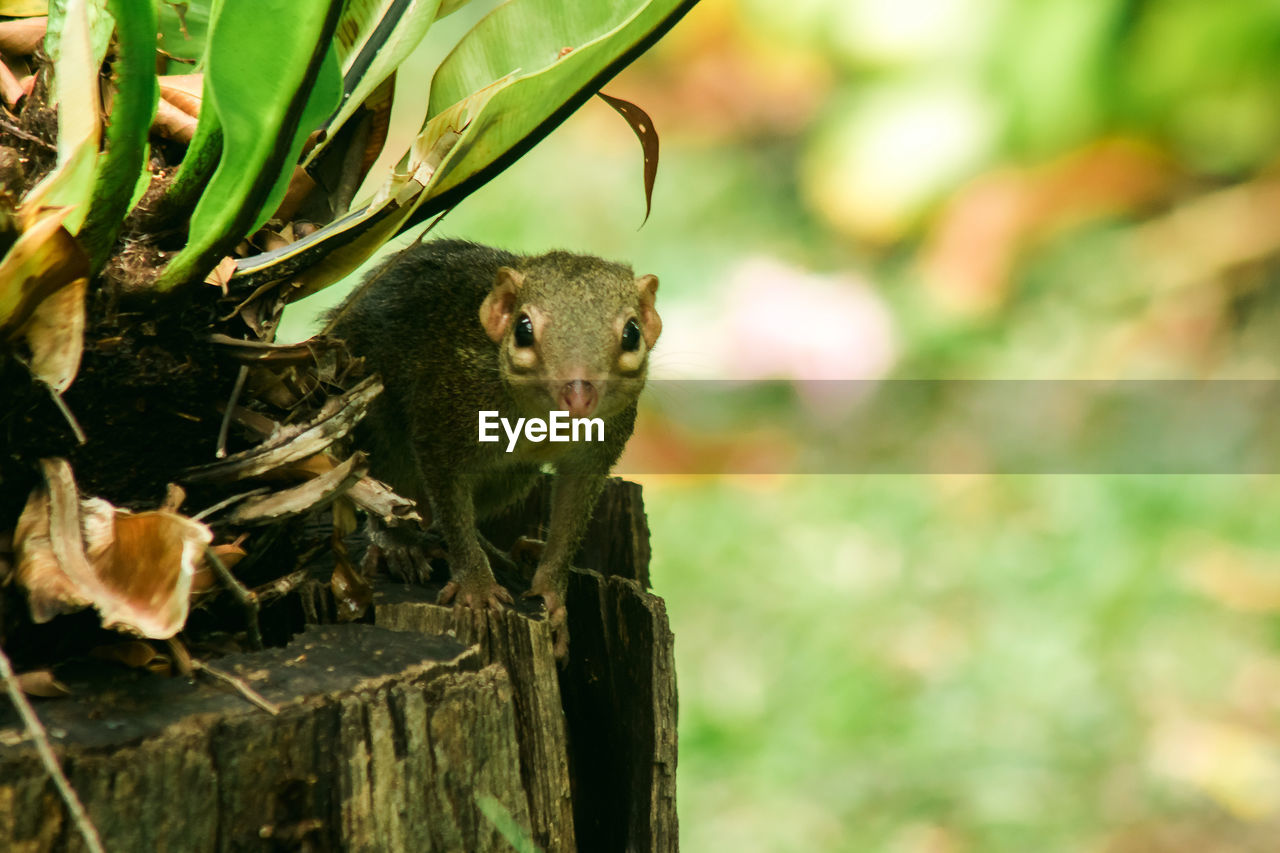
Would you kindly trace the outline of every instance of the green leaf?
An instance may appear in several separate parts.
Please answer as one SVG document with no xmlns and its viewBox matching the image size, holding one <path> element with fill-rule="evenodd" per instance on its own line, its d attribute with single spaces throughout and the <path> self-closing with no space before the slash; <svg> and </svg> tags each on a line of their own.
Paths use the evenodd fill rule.
<svg viewBox="0 0 1280 853">
<path fill-rule="evenodd" d="M 342 83 L 341 73 L 335 51 L 330 49 L 325 56 L 298 125 L 284 162 L 289 165 L 297 163 L 303 147 L 311 132 L 320 127 L 340 100 Z M 293 175 L 293 168 L 281 172 L 249 231 L 256 231 L 275 211 L 283 199 Z"/>
<path fill-rule="evenodd" d="M 406 223 L 407 227 L 449 207 L 507 167 L 565 118 L 682 17 L 697 0 L 657 0 L 631 5 L 600 4 L 589 0 L 511 0 L 486 17 L 464 38 L 437 71 L 430 90 L 432 114 L 480 86 L 502 81 L 433 177 L 425 192 L 428 202 L 420 206 Z"/>
<path fill-rule="evenodd" d="M 182 3 L 171 0 L 161 0 L 158 17 L 158 49 L 168 56 L 185 61 L 195 62 L 204 56 L 212 8 L 214 0 L 186 0 Z"/>
<path fill-rule="evenodd" d="M 326 122 L 327 138 L 311 151 L 304 165 L 311 163 L 325 148 L 326 144 L 378 86 L 404 61 L 418 44 L 436 18 L 441 0 L 348 0 L 339 23 L 335 39 L 335 49 L 341 64 L 343 99 L 338 111 Z"/>
<path fill-rule="evenodd" d="M 77 236 L 91 260 L 91 273 L 101 269 L 120 230 L 140 174 L 145 170 L 148 135 L 158 98 L 154 50 L 156 23 L 156 0 L 109 0 L 110 10 L 119 22 L 117 29 L 118 57 L 113 69 L 117 80 L 117 90 L 107 131 L 106 150 L 98 159 L 95 180 L 87 216 Z"/>
<path fill-rule="evenodd" d="M 369 204 L 283 249 L 239 260 L 230 292 L 243 296 L 268 283 L 288 277 L 299 286 L 290 293 L 294 299 L 315 292 L 345 276 L 390 237 L 448 207 L 498 173 L 568 116 L 617 72 L 663 35 L 697 0 L 651 0 L 607 13 L 586 0 L 511 0 L 475 27 L 441 66 L 432 88 L 431 119 Z M 531 73 L 518 63 L 541 65 Z M 582 45 L 560 58 L 562 48 Z M 462 91 L 468 85 L 480 85 L 475 91 Z M 469 62 L 479 67 L 461 68 Z"/>
<path fill-rule="evenodd" d="M 491 795 L 476 793 L 475 798 L 478 808 L 487 819 L 517 853 L 537 853 L 538 849 L 531 836 L 528 828 L 521 825 L 501 801 Z"/>
<path fill-rule="evenodd" d="M 53 0 L 49 4 L 45 43 L 45 49 L 56 65 L 61 59 L 63 27 L 69 13 L 76 15 L 87 15 L 89 37 L 94 67 L 100 67 L 105 57 L 109 45 L 115 22 L 107 10 L 107 0 Z M 50 98 L 56 97 L 57 76 L 56 73 L 50 92 Z"/>
<path fill-rule="evenodd" d="M 302 143 L 313 128 L 303 122 L 317 115 L 327 115 L 337 104 L 338 93 L 336 57 L 332 57 L 331 40 L 341 3 L 299 4 L 276 0 L 224 0 L 215 17 L 208 44 L 205 109 L 215 109 L 222 128 L 222 152 L 219 163 L 192 216 L 189 243 L 171 262 L 155 286 L 162 292 L 202 276 L 264 217 L 261 213 L 282 196 Z"/>
<path fill-rule="evenodd" d="M 397 168 L 370 203 L 298 241 L 276 250 L 240 260 L 230 288 L 233 295 L 244 295 L 262 285 L 291 276 L 290 301 L 303 298 L 345 277 L 399 231 L 407 218 L 422 200 L 422 190 L 437 166 L 459 139 L 459 132 L 470 120 L 471 111 L 482 105 L 492 91 L 490 87 L 440 114 L 420 133 L 406 158 L 404 168 Z"/>
</svg>

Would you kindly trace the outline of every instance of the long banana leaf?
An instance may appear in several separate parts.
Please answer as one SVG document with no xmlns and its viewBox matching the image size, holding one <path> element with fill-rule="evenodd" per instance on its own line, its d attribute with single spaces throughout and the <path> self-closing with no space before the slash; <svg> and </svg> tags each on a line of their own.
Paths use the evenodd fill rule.
<svg viewBox="0 0 1280 853">
<path fill-rule="evenodd" d="M 160 293 L 202 277 L 242 238 L 271 213 L 271 201 L 279 202 L 306 134 L 337 106 L 340 82 L 336 58 L 330 47 L 341 5 L 338 1 L 301 5 L 280 0 L 224 0 L 216 10 L 208 43 L 206 76 L 207 108 L 215 109 L 223 132 L 220 162 L 192 215 L 189 244 L 172 260 L 155 286 Z"/>
<path fill-rule="evenodd" d="M 414 165 L 409 151 L 377 197 L 365 207 L 285 248 L 239 260 L 231 291 L 245 296 L 264 284 L 313 268 L 298 295 L 312 292 L 346 275 L 361 252 L 371 254 L 379 241 L 362 239 L 366 233 L 385 231 L 387 220 L 394 217 L 397 233 L 449 207 L 499 173 L 550 132 L 617 73 L 670 29 L 697 0 L 656 0 L 603 3 L 590 0 L 510 0 L 480 22 L 440 66 L 433 81 L 429 121 L 414 148 L 441 153 L 441 140 L 450 142 L 438 163 L 431 162 L 430 175 Z M 450 140 L 434 122 L 459 104 L 468 104 L 466 120 Z M 412 173 L 421 183 L 413 198 L 406 198 L 405 174 Z M 344 251 L 329 264 L 327 257 L 341 247 Z"/>
</svg>

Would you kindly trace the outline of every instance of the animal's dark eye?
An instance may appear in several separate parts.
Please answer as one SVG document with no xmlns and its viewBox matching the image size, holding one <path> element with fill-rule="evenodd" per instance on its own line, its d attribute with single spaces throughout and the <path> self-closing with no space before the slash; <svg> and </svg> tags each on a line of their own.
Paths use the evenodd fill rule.
<svg viewBox="0 0 1280 853">
<path fill-rule="evenodd" d="M 625 351 L 632 352 L 639 349 L 641 338 L 641 329 L 636 319 L 633 318 L 628 320 L 624 328 L 621 339 L 621 348 Z"/>
<path fill-rule="evenodd" d="M 514 336 L 516 346 L 522 348 L 534 346 L 534 331 L 532 322 L 530 318 L 527 314 L 521 314 L 516 322 Z"/>
</svg>

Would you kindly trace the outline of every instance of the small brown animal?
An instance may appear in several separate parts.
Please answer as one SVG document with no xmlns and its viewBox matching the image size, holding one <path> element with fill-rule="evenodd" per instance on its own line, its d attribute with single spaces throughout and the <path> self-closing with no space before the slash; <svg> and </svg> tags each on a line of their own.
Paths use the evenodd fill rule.
<svg viewBox="0 0 1280 853">
<path fill-rule="evenodd" d="M 406 497 L 429 502 L 447 544 L 452 578 L 440 593 L 439 602 L 498 609 L 512 597 L 495 579 L 475 523 L 520 499 L 531 489 L 545 463 L 555 468 L 549 533 L 528 596 L 541 596 L 556 637 L 557 656 L 567 652 L 564 599 L 569 565 L 606 477 L 633 431 L 638 397 L 645 383 L 649 354 L 663 328 L 654 303 L 659 280 L 653 275 L 635 276 L 629 267 L 592 257 L 557 251 L 537 256 L 522 256 L 464 241 L 440 240 L 412 246 L 372 272 L 365 284 L 331 315 L 331 330 L 383 377 L 385 389 L 362 426 L 374 473 Z M 536 441 L 537 431 L 526 428 L 516 437 L 509 428 L 521 418 L 549 420 L 557 409 L 574 418 L 599 418 L 603 423 L 602 441 Z M 495 413 L 509 425 L 501 430 L 489 415 L 498 440 L 480 441 L 482 412 Z M 420 554 L 398 572 L 425 579 L 426 563 Z"/>
</svg>

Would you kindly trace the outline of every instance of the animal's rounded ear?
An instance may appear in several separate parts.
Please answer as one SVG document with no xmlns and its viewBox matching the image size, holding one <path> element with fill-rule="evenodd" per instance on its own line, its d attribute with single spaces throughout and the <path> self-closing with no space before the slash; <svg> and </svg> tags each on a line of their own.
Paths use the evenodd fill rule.
<svg viewBox="0 0 1280 853">
<path fill-rule="evenodd" d="M 495 342 L 500 341 L 511 322 L 518 291 L 524 282 L 523 273 L 509 267 L 501 267 L 497 273 L 493 287 L 479 309 L 479 319 L 488 336 Z"/>
<path fill-rule="evenodd" d="M 659 281 L 655 275 L 647 274 L 636 278 L 636 284 L 640 294 L 640 308 L 639 317 L 642 327 L 643 335 L 647 348 L 652 348 L 662 330 L 662 321 L 655 308 L 656 294 L 658 289 Z"/>
</svg>

